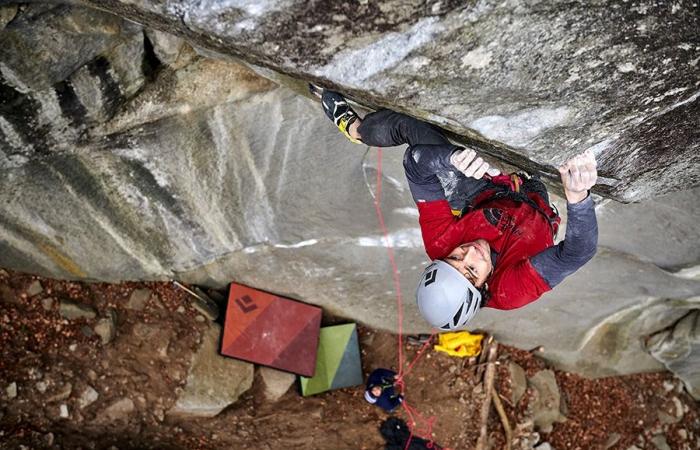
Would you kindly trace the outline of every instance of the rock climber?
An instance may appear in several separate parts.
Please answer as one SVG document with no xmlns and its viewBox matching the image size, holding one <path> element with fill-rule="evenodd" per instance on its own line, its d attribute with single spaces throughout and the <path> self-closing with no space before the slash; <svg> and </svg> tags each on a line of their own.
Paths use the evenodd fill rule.
<svg viewBox="0 0 700 450">
<path fill-rule="evenodd" d="M 403 402 L 403 396 L 395 392 L 394 386 L 397 379 L 397 374 L 389 369 L 377 368 L 369 375 L 364 396 L 366 401 L 380 407 L 386 411 L 391 412 Z"/>
<path fill-rule="evenodd" d="M 437 127 L 391 110 L 381 110 L 367 115 L 361 119 L 340 94 L 325 89 L 321 95 L 324 111 L 345 136 L 356 143 L 380 147 L 408 144 L 403 163 L 410 190 L 419 212 L 419 222 L 426 251 L 432 262 L 424 270 L 416 291 L 417 303 L 422 316 L 433 326 L 441 330 L 463 329 L 481 307 L 506 310 L 519 308 L 536 300 L 590 260 L 596 252 L 598 232 L 594 206 L 589 190 L 597 181 L 596 161 L 592 152 L 586 151 L 569 159 L 559 169 L 567 204 L 568 221 L 564 240 L 554 246 L 554 240 L 560 221 L 557 211 L 550 204 L 546 187 L 538 178 L 520 174 L 503 175 L 470 149 L 452 145 Z M 465 205 L 458 215 L 453 214 L 440 178 L 448 179 L 456 176 L 459 195 Z"/>
</svg>

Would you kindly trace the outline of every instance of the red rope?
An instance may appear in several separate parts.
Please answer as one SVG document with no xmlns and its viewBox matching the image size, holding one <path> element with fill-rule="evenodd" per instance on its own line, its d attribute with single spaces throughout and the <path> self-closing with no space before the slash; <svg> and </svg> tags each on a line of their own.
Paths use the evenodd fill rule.
<svg viewBox="0 0 700 450">
<path fill-rule="evenodd" d="M 393 280 L 397 296 L 398 332 L 398 377 L 400 380 L 403 376 L 403 311 L 402 296 L 398 268 L 395 259 L 393 248 L 383 216 L 381 208 L 381 194 L 382 184 L 381 180 L 382 170 L 382 149 L 377 147 L 377 168 L 376 191 L 374 202 L 375 209 L 381 230 L 385 239 L 387 251 L 393 274 Z"/>
<path fill-rule="evenodd" d="M 377 166 L 376 189 L 374 204 L 380 228 L 384 236 L 388 255 L 392 270 L 394 284 L 397 300 L 398 332 L 398 374 L 396 383 L 403 396 L 405 388 L 404 377 L 409 373 L 431 343 L 435 334 L 433 333 L 419 351 L 414 359 L 404 372 L 403 339 L 403 306 L 399 272 L 392 245 L 381 208 L 382 168 L 382 149 L 377 147 Z M 409 429 L 410 433 L 404 450 L 407 450 L 414 435 L 414 429 L 425 436 L 429 441 L 428 447 L 433 448 L 432 431 L 436 418 L 432 416 L 426 419 L 404 399 L 402 405 L 409 419 Z M 425 423 L 425 427 L 419 427 L 419 421 Z"/>
</svg>

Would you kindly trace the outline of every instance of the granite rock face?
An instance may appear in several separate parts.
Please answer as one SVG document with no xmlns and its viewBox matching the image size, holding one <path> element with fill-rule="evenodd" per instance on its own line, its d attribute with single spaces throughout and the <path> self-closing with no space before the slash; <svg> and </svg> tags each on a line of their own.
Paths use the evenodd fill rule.
<svg viewBox="0 0 700 450">
<path fill-rule="evenodd" d="M 591 147 L 596 152 L 604 177 L 597 191 L 622 201 L 633 201 L 699 184 L 700 155 L 699 101 L 700 19 L 693 1 L 662 3 L 646 0 L 623 2 L 611 0 L 576 3 L 507 0 L 445 1 L 365 1 L 348 8 L 343 2 L 294 0 L 256 2 L 236 1 L 167 0 L 156 2 L 145 0 L 86 0 L 91 4 L 151 27 L 182 36 L 204 49 L 233 56 L 299 80 L 312 80 L 345 91 L 365 103 L 404 111 L 453 130 L 495 157 L 545 175 L 556 174 L 555 167 L 571 155 Z"/>
<path fill-rule="evenodd" d="M 202 9 L 178 10 L 172 1 L 124 4 L 114 1 L 100 4 L 133 19 L 144 13 L 139 4 L 155 9 L 142 21 L 162 31 L 158 33 L 104 13 L 76 7 L 34 4 L 20 7 L 0 35 L 0 89 L 0 260 L 0 266 L 54 277 L 108 281 L 170 279 L 217 287 L 235 281 L 317 304 L 329 313 L 382 329 L 397 329 L 391 269 L 373 204 L 377 191 L 378 151 L 346 141 L 324 116 L 318 103 L 278 85 L 233 62 L 197 56 L 190 43 L 216 57 L 238 47 L 183 29 L 181 20 L 169 22 L 172 10 L 188 24 L 202 11 L 216 11 L 224 2 L 202 2 Z M 545 357 L 562 367 L 594 377 L 664 368 L 641 343 L 697 308 L 700 283 L 692 274 L 700 259 L 698 216 L 700 212 L 700 188 L 692 188 L 694 174 L 680 171 L 669 185 L 643 185 L 659 193 L 683 187 L 688 189 L 629 205 L 606 199 L 598 207 L 601 246 L 594 260 L 536 303 L 515 311 L 484 310 L 473 326 L 490 330 L 503 342 L 523 348 L 545 345 Z M 352 90 L 360 99 L 416 111 L 459 132 L 454 123 L 468 123 L 496 113 L 486 104 L 487 97 L 519 106 L 511 111 L 543 107 L 538 101 L 524 102 L 522 86 L 510 83 L 511 94 L 477 95 L 473 70 L 495 71 L 461 34 L 481 39 L 459 28 L 465 54 L 462 85 L 437 76 L 434 83 L 475 90 L 472 113 L 456 96 L 446 97 L 416 81 L 403 83 L 414 96 L 395 89 L 399 73 L 390 67 L 360 81 L 332 82 Z M 383 149 L 381 206 L 398 262 L 406 307 L 404 329 L 407 333 L 428 332 L 411 296 L 418 276 L 427 261 L 417 223 L 417 213 L 403 175 L 401 148 Z M 568 124 L 544 128 L 523 146 L 534 149 L 585 134 L 580 149 L 598 141 L 586 111 L 571 108 L 581 130 Z M 545 171 L 558 157 L 533 151 L 528 160 L 501 142 L 480 140 L 511 164 L 526 166 L 539 158 L 555 158 L 536 167 Z M 481 2 L 452 11 L 453 2 L 443 2 L 431 20 L 448 22 L 478 6 L 486 19 L 504 7 Z M 670 174 L 699 141 L 681 127 L 667 139 L 690 139 L 667 166 Z M 286 74 L 316 79 L 291 67 L 326 62 L 289 53 L 285 58 Z M 633 130 L 614 121 L 621 103 L 610 105 L 609 122 L 596 122 L 598 127 L 630 136 Z M 451 100 L 453 121 L 445 122 L 423 102 Z M 405 25 L 372 30 L 375 41 L 419 27 L 408 19 Z M 533 9 L 532 20 L 557 8 L 531 3 L 519 8 L 521 15 Z M 625 197 L 643 177 L 619 183 L 609 194 Z M 421 49 L 442 50 L 438 32 L 434 40 L 414 48 L 407 62 L 419 57 Z M 603 169 L 613 171 L 616 148 L 600 150 Z M 260 67 L 273 67 L 275 61 L 252 51 L 249 56 Z M 646 105 L 668 108 L 687 90 Z M 299 81 L 267 69 L 266 74 L 296 87 Z M 682 4 L 668 23 L 683 24 L 687 13 Z M 673 81 L 696 72 L 664 73 L 653 75 Z M 641 76 L 642 70 L 618 74 L 620 92 L 627 92 L 622 75 Z M 596 52 L 597 38 L 591 35 L 591 49 L 581 52 L 582 61 Z M 161 34 L 169 26 L 191 43 Z M 597 75 L 600 65 L 581 71 L 580 77 Z M 667 112 L 698 106 L 695 99 Z M 348 51 L 363 42 L 360 37 L 348 43 Z M 481 15 L 461 26 L 478 26 Z M 492 60 L 508 62 L 493 49 Z M 381 102 L 387 92 L 397 103 Z M 535 74 L 533 82 L 544 82 L 544 74 Z M 560 211 L 565 211 L 562 199 L 554 197 Z M 649 23 L 647 30 L 657 30 L 662 24 Z M 239 16 L 233 14 L 226 23 L 236 24 Z M 553 99 L 547 108 L 561 108 Z M 691 32 L 680 25 L 679 35 Z M 671 50 L 652 46 L 657 53 Z"/>
<path fill-rule="evenodd" d="M 141 27 L 108 14 L 88 9 L 65 6 L 33 5 L 25 9 L 0 33 L 0 167 L 19 167 L 29 159 L 59 153 L 70 152 L 87 127 L 104 121 L 112 116 L 120 106 L 143 86 L 151 70 Z"/>
</svg>

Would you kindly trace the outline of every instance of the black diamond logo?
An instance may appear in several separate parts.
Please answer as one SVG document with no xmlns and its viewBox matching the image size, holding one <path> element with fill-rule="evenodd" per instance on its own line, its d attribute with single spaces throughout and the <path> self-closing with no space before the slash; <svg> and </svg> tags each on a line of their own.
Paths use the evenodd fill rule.
<svg viewBox="0 0 700 450">
<path fill-rule="evenodd" d="M 247 295 L 236 299 L 235 302 L 243 313 L 248 313 L 256 309 L 257 309 L 257 305 L 256 305 L 251 297 Z"/>
<path fill-rule="evenodd" d="M 424 287 L 426 287 L 433 283 L 435 281 L 437 273 L 437 269 L 434 269 L 426 275 L 425 280 Z"/>
</svg>

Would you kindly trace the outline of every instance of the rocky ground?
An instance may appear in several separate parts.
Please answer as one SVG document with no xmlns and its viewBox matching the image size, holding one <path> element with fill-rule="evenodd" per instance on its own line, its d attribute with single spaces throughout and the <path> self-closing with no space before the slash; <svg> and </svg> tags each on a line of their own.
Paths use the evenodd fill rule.
<svg viewBox="0 0 700 450">
<path fill-rule="evenodd" d="M 308 398 L 300 397 L 292 376 L 215 356 L 219 326 L 208 319 L 187 294 L 170 283 L 132 283 L 112 284 L 65 282 L 0 270 L 0 448 L 133 448 L 378 449 L 384 446 L 377 427 L 389 416 L 363 400 L 361 388 L 344 389 Z M 590 380 L 552 369 L 534 353 L 500 345 L 495 385 L 514 435 L 514 449 L 700 449 L 700 410 L 669 372 Z M 479 410 L 485 396 L 475 368 L 458 359 L 428 350 L 406 377 L 406 401 L 426 419 L 418 424 L 426 432 L 427 419 L 434 418 L 433 436 L 437 443 L 452 449 L 472 448 L 479 435 Z M 365 328 L 359 328 L 365 374 L 376 367 L 396 367 L 397 336 Z M 505 448 L 505 432 L 500 418 L 492 409 L 487 426 L 492 448 Z M 420 346 L 405 344 L 407 358 L 412 361 Z"/>
</svg>

